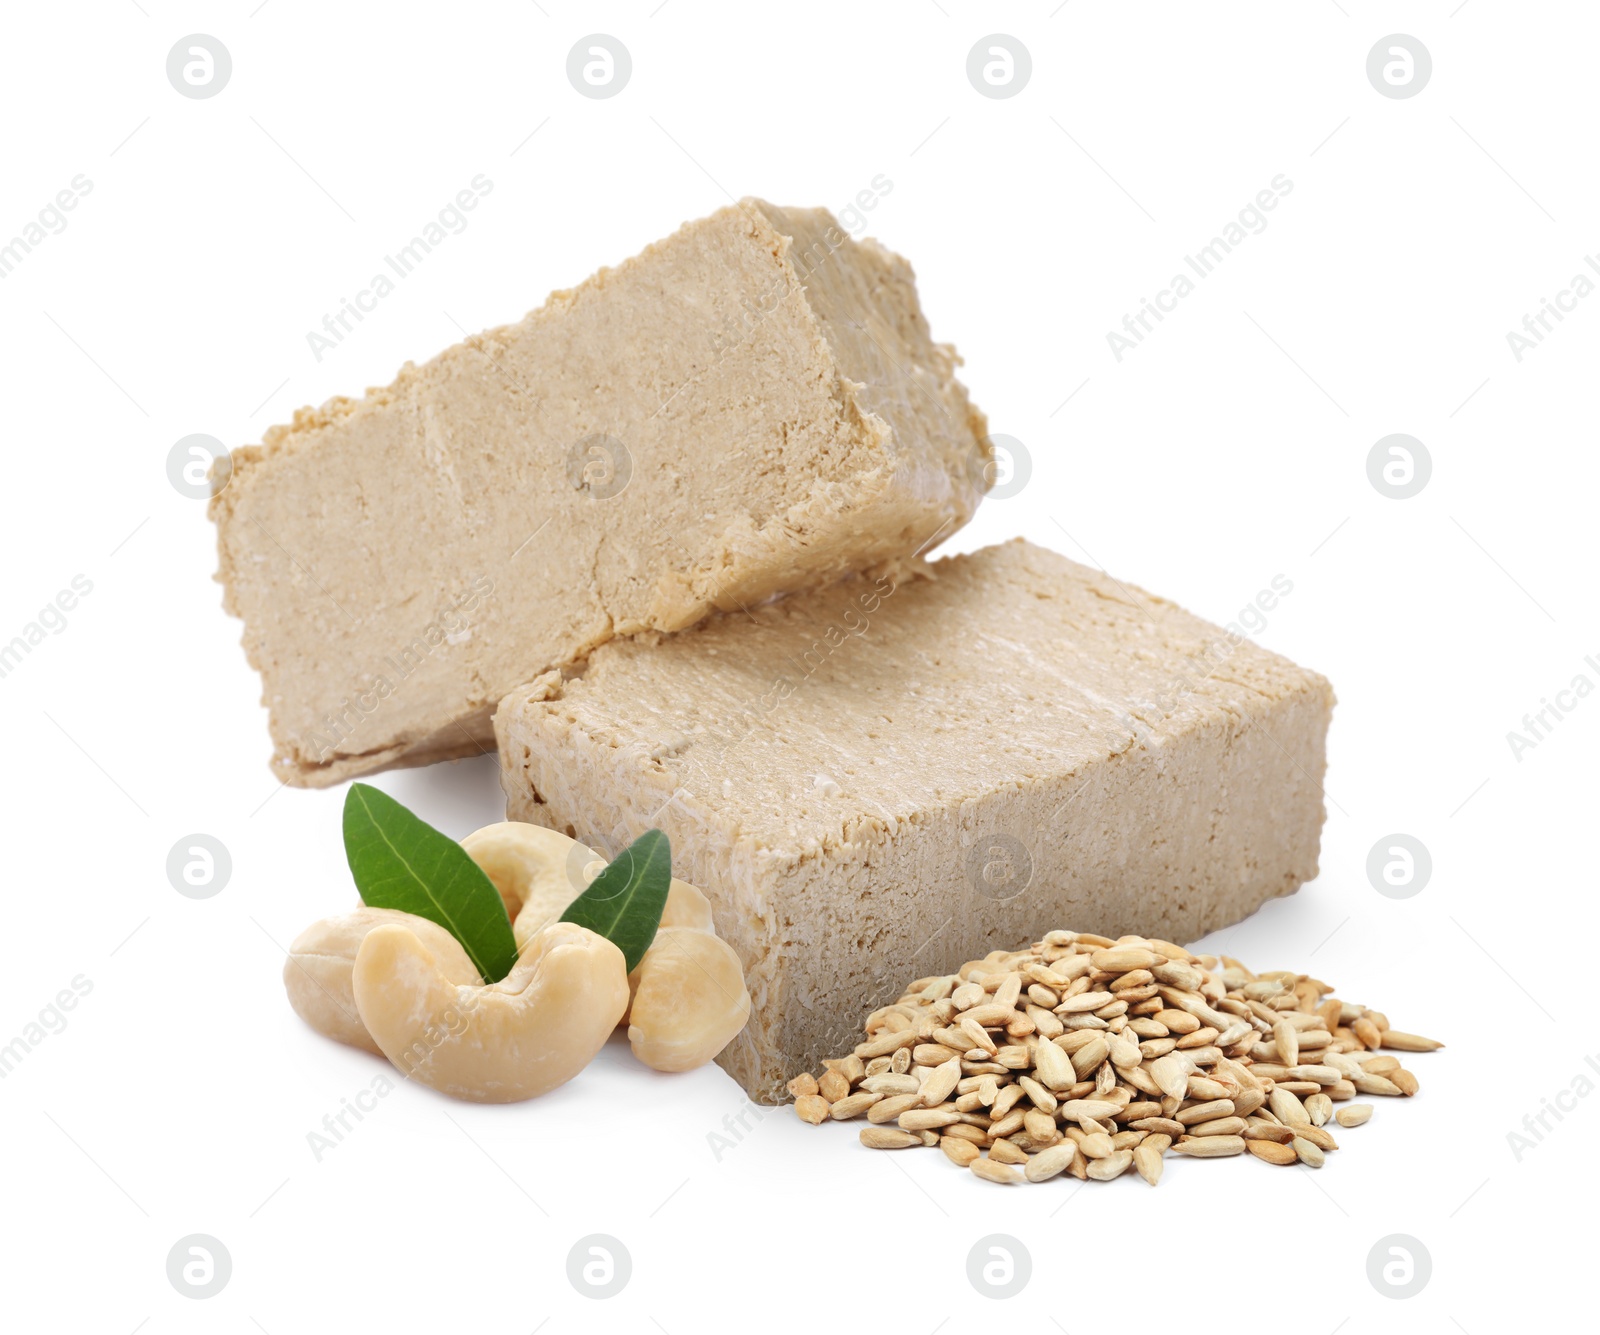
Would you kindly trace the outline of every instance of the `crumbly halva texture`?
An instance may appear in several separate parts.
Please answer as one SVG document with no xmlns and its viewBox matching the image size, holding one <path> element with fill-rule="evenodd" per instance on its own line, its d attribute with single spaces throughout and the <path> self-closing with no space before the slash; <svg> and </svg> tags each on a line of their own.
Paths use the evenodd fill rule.
<svg viewBox="0 0 1600 1335">
<path fill-rule="evenodd" d="M 382 768 L 475 754 L 493 744 L 488 717 L 505 692 L 620 635 L 682 629 L 707 615 L 910 557 L 962 526 L 979 503 L 992 457 L 984 420 L 955 378 L 954 350 L 931 341 L 908 263 L 873 242 L 851 240 L 826 210 L 786 210 L 750 199 L 692 224 L 512 324 L 470 338 L 358 400 L 336 399 L 233 454 L 231 482 L 212 499 L 226 609 L 244 620 L 244 648 L 261 675 L 280 779 L 316 787 Z"/>
<path fill-rule="evenodd" d="M 1020 540 L 716 617 L 687 633 L 606 644 L 573 673 L 548 673 L 504 699 L 495 718 L 509 818 L 551 825 L 601 849 L 615 849 L 653 825 L 671 836 L 675 870 L 711 897 L 719 933 L 740 953 L 755 1006 L 749 1026 L 718 1059 L 756 1099 L 778 1101 L 788 1076 L 844 1049 L 868 1012 L 895 999 L 908 969 L 934 974 L 1071 920 L 1113 939 L 1127 933 L 1185 942 L 1237 920 L 1316 875 L 1331 690 L 1325 679 L 1165 601 Z"/>
</svg>

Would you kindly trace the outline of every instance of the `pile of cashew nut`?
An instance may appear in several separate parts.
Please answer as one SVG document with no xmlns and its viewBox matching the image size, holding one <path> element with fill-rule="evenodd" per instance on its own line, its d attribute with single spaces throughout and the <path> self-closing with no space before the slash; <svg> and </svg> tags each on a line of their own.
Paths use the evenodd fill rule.
<svg viewBox="0 0 1600 1335">
<path fill-rule="evenodd" d="M 659 1071 L 686 1071 L 710 1062 L 745 1025 L 751 1005 L 738 956 L 715 932 L 710 903 L 700 889 L 674 878 L 655 940 L 630 975 L 619 947 L 586 927 L 559 921 L 564 910 L 607 864 L 601 854 L 555 831 L 531 824 L 503 822 L 480 829 L 461 842 L 499 891 L 513 927 L 519 958 L 505 979 L 487 985 L 450 932 L 428 920 L 398 910 L 364 907 L 313 924 L 292 943 L 283 975 L 291 1006 L 302 1019 L 328 1038 L 386 1056 L 404 1075 L 453 1097 L 480 1102 L 510 1102 L 534 1097 L 567 1082 L 587 1065 L 619 1024 L 626 1023 L 632 1050 L 641 1061 Z"/>
</svg>

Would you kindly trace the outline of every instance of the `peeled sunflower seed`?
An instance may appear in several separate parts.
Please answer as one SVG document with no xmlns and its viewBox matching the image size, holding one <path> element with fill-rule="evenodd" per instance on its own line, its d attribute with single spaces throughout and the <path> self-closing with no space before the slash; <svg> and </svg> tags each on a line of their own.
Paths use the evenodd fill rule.
<svg viewBox="0 0 1600 1335">
<path fill-rule="evenodd" d="M 1326 1161 L 1324 1151 L 1303 1137 L 1297 1136 L 1292 1143 L 1292 1148 L 1300 1162 L 1310 1167 L 1317 1168 L 1323 1167 Z"/>
<path fill-rule="evenodd" d="M 796 1111 L 801 1120 L 813 1124 L 819 1124 L 829 1116 L 830 1106 L 827 1100 L 815 1094 L 801 1094 L 796 1100 L 795 1105 Z"/>
<path fill-rule="evenodd" d="M 1132 1151 L 1122 1150 L 1102 1158 L 1090 1161 L 1086 1166 L 1087 1175 L 1093 1180 L 1108 1181 L 1123 1174 L 1132 1165 L 1134 1157 Z"/>
<path fill-rule="evenodd" d="M 1269 1163 L 1321 1166 L 1337 1145 L 1327 1125 L 1360 1126 L 1371 1114 L 1371 1104 L 1332 1108 L 1359 1093 L 1401 1098 L 1418 1092 L 1418 1080 L 1393 1054 L 1434 1051 L 1437 1041 L 1392 1030 L 1384 1013 L 1331 997 L 1328 983 L 1284 970 L 1254 974 L 1236 961 L 1193 955 L 1177 946 L 1144 938 L 1053 932 L 1024 950 L 994 952 L 948 976 L 915 980 L 899 999 L 868 1016 L 865 1040 L 845 1057 L 824 1061 L 822 1075 L 800 1074 L 790 1085 L 799 1117 L 812 1123 L 868 1116 L 860 1140 L 870 1148 L 940 1147 L 952 1162 L 991 1182 L 1109 1179 L 1133 1169 L 1152 1186 L 1160 1180 L 1167 1152 L 1208 1159 L 1250 1154 Z"/>
<path fill-rule="evenodd" d="M 980 1157 L 972 1160 L 968 1166 L 970 1171 L 977 1176 L 988 1181 L 1003 1184 L 1016 1184 L 1024 1180 L 1014 1167 L 992 1159 Z"/>
<path fill-rule="evenodd" d="M 909 1094 L 889 1096 L 881 1099 L 866 1109 L 867 1120 L 873 1124 L 892 1123 L 905 1111 L 922 1106 L 922 1101 L 919 1095 Z"/>
<path fill-rule="evenodd" d="M 870 1125 L 860 1131 L 860 1141 L 866 1147 L 880 1149 L 899 1149 L 923 1145 L 922 1136 L 895 1128 L 878 1125 Z"/>
<path fill-rule="evenodd" d="M 1158 1185 L 1161 1177 L 1164 1165 L 1163 1154 L 1168 1142 L 1168 1137 L 1150 1136 L 1132 1151 L 1132 1158 L 1135 1169 L 1144 1180 L 1152 1186 Z"/>
<path fill-rule="evenodd" d="M 1196 1157 L 1209 1158 L 1234 1156 L 1244 1152 L 1246 1143 L 1240 1136 L 1234 1135 L 1191 1137 L 1177 1142 L 1173 1147 L 1176 1152 Z"/>
<path fill-rule="evenodd" d="M 884 1096 L 873 1092 L 865 1092 L 850 1095 L 833 1103 L 830 1110 L 830 1116 L 835 1120 L 848 1120 L 861 1114 Z"/>
</svg>

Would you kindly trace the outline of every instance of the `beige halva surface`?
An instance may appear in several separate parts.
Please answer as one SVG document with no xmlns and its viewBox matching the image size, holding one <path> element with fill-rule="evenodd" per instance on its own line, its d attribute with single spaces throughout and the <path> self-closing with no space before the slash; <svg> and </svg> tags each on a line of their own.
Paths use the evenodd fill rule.
<svg viewBox="0 0 1600 1335">
<path fill-rule="evenodd" d="M 718 930 L 742 957 L 755 1009 L 747 1029 L 718 1059 L 756 1099 L 778 1101 L 787 1078 L 853 1046 L 867 1010 L 894 1000 L 905 982 L 1067 926 L 1114 936 L 1132 931 L 1187 943 L 1316 876 L 1331 690 L 1326 680 L 1157 598 L 1019 540 L 893 578 L 863 578 L 712 620 L 680 635 L 613 642 L 596 651 L 578 673 L 551 673 L 507 696 L 495 717 L 509 818 L 550 825 L 612 852 L 654 824 L 671 836 L 675 871 L 711 896 Z"/>
<path fill-rule="evenodd" d="M 621 634 L 688 627 L 714 608 L 733 608 L 916 553 L 967 522 L 985 489 L 986 424 L 954 377 L 954 352 L 931 341 L 908 263 L 872 242 L 849 240 L 826 210 L 784 210 L 751 199 L 694 223 L 510 325 L 470 338 L 359 400 L 337 399 L 268 432 L 263 445 L 234 451 L 232 482 L 213 499 L 226 609 L 244 619 L 244 648 L 262 677 L 278 776 L 292 785 L 321 786 L 378 769 L 477 753 L 491 743 L 489 713 L 506 691 Z"/>
</svg>

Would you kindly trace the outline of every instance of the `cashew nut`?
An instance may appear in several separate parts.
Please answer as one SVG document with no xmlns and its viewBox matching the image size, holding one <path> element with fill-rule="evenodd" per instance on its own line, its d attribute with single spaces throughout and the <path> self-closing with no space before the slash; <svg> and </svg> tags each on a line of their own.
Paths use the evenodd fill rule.
<svg viewBox="0 0 1600 1335">
<path fill-rule="evenodd" d="M 628 1034 L 635 1056 L 655 1070 L 673 1072 L 695 1069 L 714 1058 L 744 1027 L 752 1007 L 739 959 L 733 948 L 712 933 L 684 926 L 662 926 L 628 982 L 633 986 Z"/>
<path fill-rule="evenodd" d="M 628 985 L 623 955 L 612 942 L 577 924 L 556 923 L 533 934 L 507 978 L 490 985 L 460 985 L 449 979 L 434 953 L 411 930 L 399 925 L 376 927 L 362 941 L 352 973 L 358 1012 L 368 1032 L 399 1071 L 447 1095 L 480 1102 L 510 1102 L 540 1095 L 572 1078 L 598 1053 L 628 1006 Z"/>
<path fill-rule="evenodd" d="M 559 919 L 562 913 L 607 864 L 603 855 L 554 830 L 530 823 L 506 821 L 483 827 L 461 840 L 462 846 L 484 871 L 503 898 L 519 949 L 537 930 Z"/>
<path fill-rule="evenodd" d="M 636 993 L 641 973 L 649 954 L 660 940 L 660 929 L 681 928 L 716 936 L 709 899 L 696 886 L 674 878 L 670 883 L 668 896 L 658 928 L 657 938 L 647 950 L 645 957 L 629 976 L 630 990 L 630 1012 L 623 1017 L 624 1025 L 631 1020 L 632 994 Z"/>
<path fill-rule="evenodd" d="M 513 933 L 520 948 L 535 932 L 559 920 L 564 910 L 608 864 L 595 850 L 549 828 L 528 823 L 502 822 L 476 831 L 461 842 L 500 891 L 513 918 Z M 716 935 L 710 901 L 696 886 L 673 877 L 659 926 L 686 928 Z M 630 976 L 630 991 L 637 989 L 638 968 Z"/>
<path fill-rule="evenodd" d="M 537 824 L 507 821 L 487 826 L 463 838 L 462 846 L 491 879 L 504 900 L 519 947 L 538 930 L 556 921 L 608 863 L 603 855 L 561 833 Z M 710 901 L 696 887 L 674 877 L 660 925 L 693 927 L 705 931 L 714 931 Z"/>
<path fill-rule="evenodd" d="M 715 930 L 710 901 L 698 888 L 689 883 L 673 878 L 670 883 L 669 892 L 660 923 L 661 927 L 680 927 L 715 934 Z"/>
<path fill-rule="evenodd" d="M 453 984 L 481 984 L 481 979 L 465 951 L 449 931 L 431 921 L 397 910 L 362 906 L 351 913 L 325 918 L 309 927 L 292 941 L 282 975 L 292 1009 L 311 1027 L 331 1039 L 378 1054 L 380 1050 L 361 1021 L 353 992 L 352 969 L 363 939 L 376 927 L 395 924 L 408 929 L 431 951 L 445 977 Z"/>
</svg>

